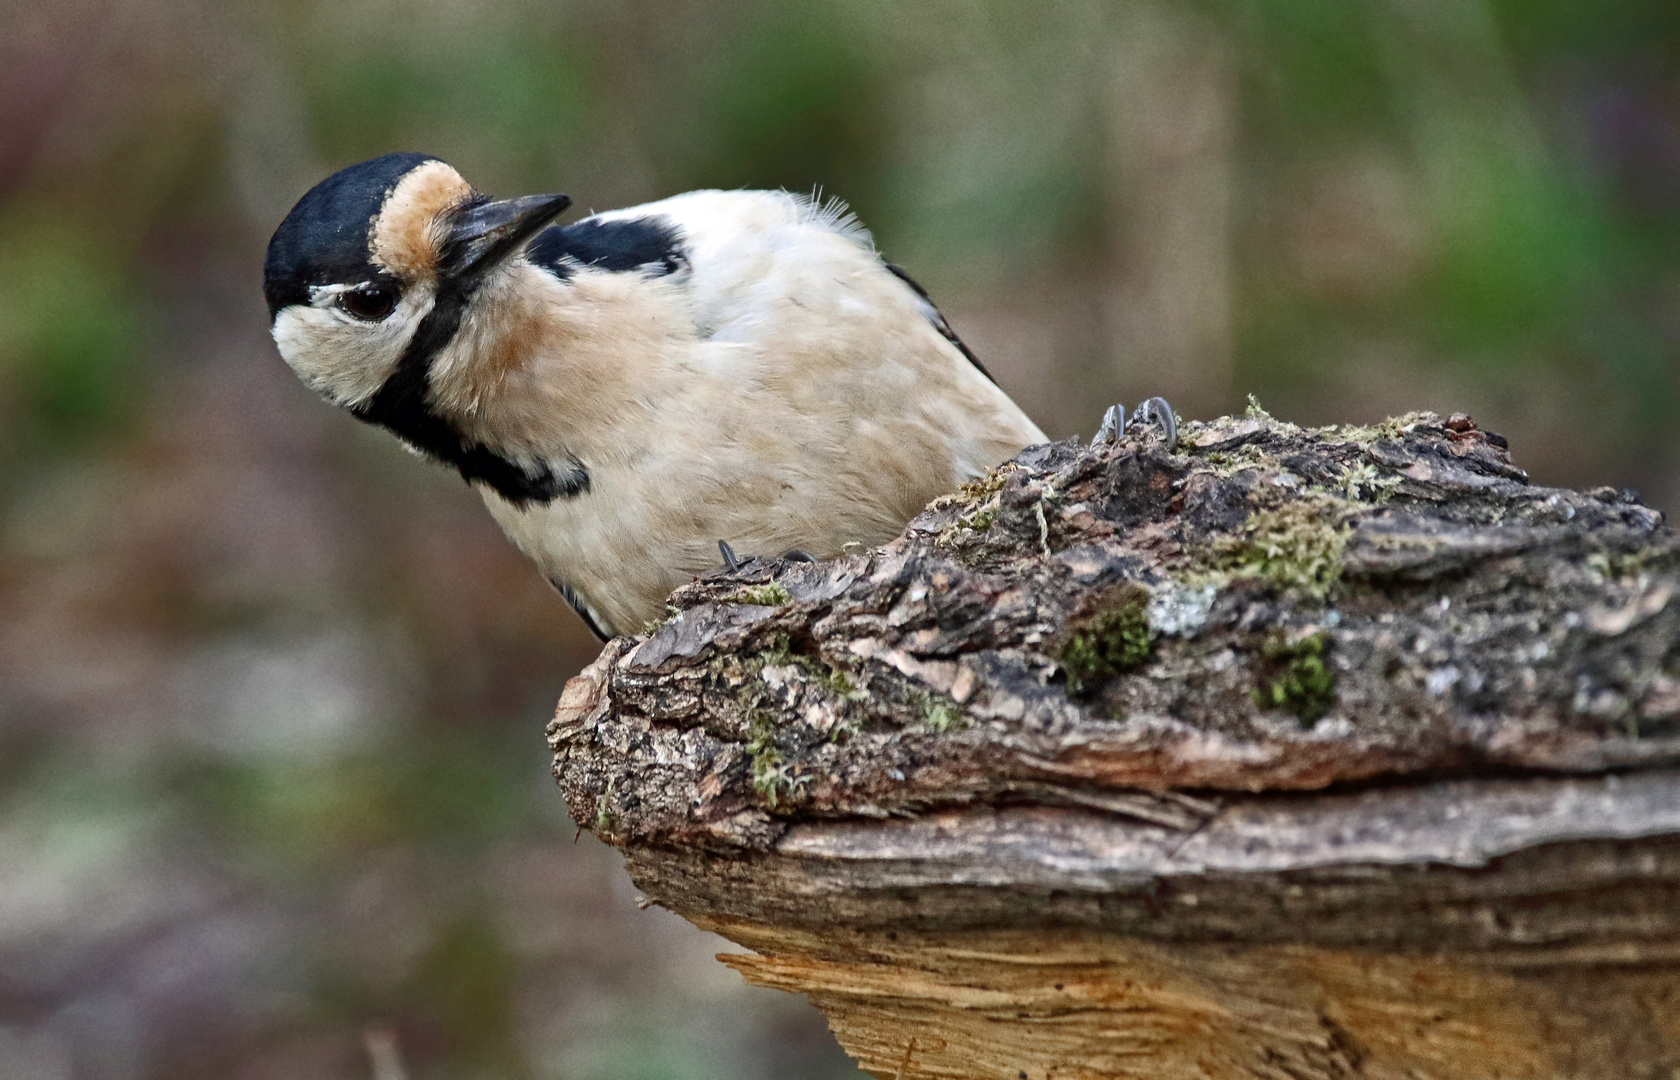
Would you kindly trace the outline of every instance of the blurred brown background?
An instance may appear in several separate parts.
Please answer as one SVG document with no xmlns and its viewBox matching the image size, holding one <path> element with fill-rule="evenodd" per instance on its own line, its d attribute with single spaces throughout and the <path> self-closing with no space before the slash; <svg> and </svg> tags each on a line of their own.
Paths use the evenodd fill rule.
<svg viewBox="0 0 1680 1080">
<path fill-rule="evenodd" d="M 890 257 L 917 275 L 1000 379 L 1053 435 L 1091 432 L 1106 403 L 1162 392 L 1193 418 L 1238 408 L 1252 391 L 1277 416 L 1302 422 L 1366 421 L 1413 408 L 1464 409 L 1511 438 L 1517 460 L 1546 483 L 1631 485 L 1665 510 L 1680 507 L 1680 14 L 1674 0 L 1185 0 L 883 3 L 878 0 L 460 0 L 213 3 L 208 0 L 12 0 L 0 12 L 0 1071 L 5 1080 L 373 1077 L 366 1041 L 393 1037 L 412 1077 L 613 1080 L 845 1076 L 849 1068 L 805 1003 L 747 989 L 709 958 L 723 944 L 658 911 L 640 911 L 611 851 L 574 833 L 549 779 L 541 729 L 563 682 L 596 648 L 566 608 L 508 547 L 462 483 L 311 398 L 273 353 L 259 291 L 262 246 L 294 198 L 331 169 L 396 148 L 437 153 L 491 194 L 566 190 L 585 208 L 610 208 L 701 186 L 815 187 L 850 200 Z"/>
</svg>

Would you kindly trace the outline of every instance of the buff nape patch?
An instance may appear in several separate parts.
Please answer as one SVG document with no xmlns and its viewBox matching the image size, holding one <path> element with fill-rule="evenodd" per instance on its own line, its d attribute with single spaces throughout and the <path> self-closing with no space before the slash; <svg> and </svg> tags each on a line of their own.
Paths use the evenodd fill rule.
<svg viewBox="0 0 1680 1080">
<path fill-rule="evenodd" d="M 467 200 L 473 194 L 470 186 L 450 165 L 434 160 L 422 164 L 406 174 L 392 191 L 374 224 L 371 236 L 371 256 L 374 262 L 398 278 L 411 281 L 434 274 L 446 231 L 442 212 Z"/>
</svg>

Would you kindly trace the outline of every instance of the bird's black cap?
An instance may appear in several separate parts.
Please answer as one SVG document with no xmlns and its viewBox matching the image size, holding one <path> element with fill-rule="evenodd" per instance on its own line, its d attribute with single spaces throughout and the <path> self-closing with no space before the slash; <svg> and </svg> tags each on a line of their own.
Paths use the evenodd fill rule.
<svg viewBox="0 0 1680 1080">
<path fill-rule="evenodd" d="M 426 154 L 406 152 L 389 154 L 342 169 L 321 181 L 301 198 L 278 227 L 268 247 L 264 269 L 264 292 L 272 321 L 281 309 L 294 303 L 308 302 L 310 286 L 375 279 L 383 274 L 370 260 L 369 229 L 390 193 L 404 176 L 421 164 L 438 159 Z"/>
</svg>

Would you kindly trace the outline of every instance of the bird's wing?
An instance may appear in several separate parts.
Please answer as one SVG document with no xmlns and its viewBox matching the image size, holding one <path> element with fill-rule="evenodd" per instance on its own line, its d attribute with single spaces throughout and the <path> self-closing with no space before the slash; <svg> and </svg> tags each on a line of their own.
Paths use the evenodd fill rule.
<svg viewBox="0 0 1680 1080">
<path fill-rule="evenodd" d="M 835 285 L 852 280 L 880 306 L 896 289 L 907 288 L 901 312 L 930 326 L 995 387 L 996 381 L 952 327 L 919 284 L 898 266 L 881 259 L 868 232 L 838 199 L 824 202 L 786 192 L 703 190 L 633 207 L 596 214 L 572 224 L 543 231 L 526 249 L 529 261 L 564 280 L 585 269 L 673 279 L 687 294 L 699 338 L 722 344 L 758 344 L 782 339 L 800 321 L 836 327 L 848 324 L 846 289 Z M 874 318 L 885 317 L 887 311 L 877 306 Z M 864 288 L 863 279 L 874 279 L 879 283 Z"/>
<path fill-rule="evenodd" d="M 654 275 L 674 274 L 688 267 L 680 229 L 667 217 L 657 213 L 607 219 L 592 217 L 567 225 L 547 228 L 531 241 L 524 254 L 528 261 L 565 281 L 583 267 L 616 272 L 638 271 Z"/>
<path fill-rule="evenodd" d="M 997 382 L 956 333 L 922 286 L 900 267 L 879 257 L 868 232 L 839 200 L 821 201 L 785 192 L 754 191 L 695 191 L 658 202 L 601 214 L 562 231 L 566 245 L 577 245 L 587 227 L 611 253 L 595 258 L 593 249 L 576 253 L 579 261 L 606 269 L 638 269 L 647 274 L 693 267 L 692 291 L 702 332 L 722 340 L 745 338 L 741 321 L 754 322 L 779 300 L 799 300 L 797 275 L 787 274 L 788 261 L 837 274 L 883 268 L 909 288 L 920 315 L 989 381 Z M 557 242 L 550 249 L 557 254 L 565 249 Z"/>
<path fill-rule="evenodd" d="M 923 303 L 925 316 L 940 335 L 960 350 L 979 372 L 996 386 L 996 380 L 967 345 L 959 337 L 933 302 L 924 288 L 898 265 L 883 260 L 884 267 L 911 288 Z"/>
</svg>

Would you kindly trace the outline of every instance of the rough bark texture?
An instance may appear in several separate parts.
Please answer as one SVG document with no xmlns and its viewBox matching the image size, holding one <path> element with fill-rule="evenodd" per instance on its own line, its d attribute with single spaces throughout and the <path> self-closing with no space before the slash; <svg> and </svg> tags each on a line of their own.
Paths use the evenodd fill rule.
<svg viewBox="0 0 1680 1080">
<path fill-rule="evenodd" d="M 1511 464 L 1502 441 L 1460 416 L 1413 415 L 1370 428 L 1300 429 L 1260 415 L 1187 425 L 1176 453 L 1143 436 L 1100 447 L 1040 446 L 929 508 L 892 545 L 820 564 L 754 562 L 679 590 L 669 620 L 641 637 L 616 640 L 567 688 L 551 730 L 557 775 L 576 819 L 622 849 L 635 882 L 654 900 L 757 951 L 728 960 L 754 981 L 809 994 L 864 1067 L 883 1077 L 1680 1077 L 1680 549 L 1657 515 L 1626 492 L 1540 489 Z"/>
</svg>

